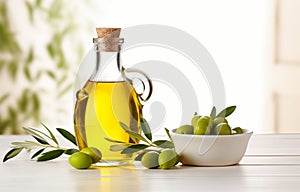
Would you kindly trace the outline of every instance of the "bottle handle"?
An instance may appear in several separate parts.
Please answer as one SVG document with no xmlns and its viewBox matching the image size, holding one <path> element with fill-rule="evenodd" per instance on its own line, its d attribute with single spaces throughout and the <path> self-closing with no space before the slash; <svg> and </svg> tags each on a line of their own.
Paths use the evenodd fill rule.
<svg viewBox="0 0 300 192">
<path fill-rule="evenodd" d="M 137 69 L 132 68 L 128 68 L 128 69 L 123 68 L 123 69 L 121 72 L 121 74 L 124 80 L 132 85 L 133 85 L 133 83 L 134 79 L 138 80 L 142 85 L 142 91 L 141 93 L 137 93 L 136 89 L 135 91 L 141 101 L 145 102 L 149 100 L 152 94 L 153 90 L 153 85 L 151 79 L 148 77 L 149 76 L 142 71 Z M 141 79 L 143 78 L 136 77 L 132 78 L 132 79 L 127 76 L 126 77 L 126 73 L 137 73 L 143 76 L 146 80 Z M 148 84 L 149 88 L 149 89 L 148 93 L 144 92 L 146 91 L 146 84 Z"/>
<path fill-rule="evenodd" d="M 140 70 L 132 68 L 128 68 L 126 69 L 121 65 L 120 52 L 120 48 L 119 48 L 117 56 L 117 62 L 118 68 L 120 72 L 122 77 L 125 81 L 133 86 L 133 83 L 134 79 L 138 80 L 142 85 L 143 88 L 141 93 L 137 93 L 136 89 L 134 88 L 135 91 L 138 96 L 139 99 L 143 102 L 145 102 L 149 100 L 152 94 L 153 90 L 153 85 L 151 80 L 147 74 Z M 130 78 L 125 74 L 128 73 L 137 73 L 144 77 L 146 80 L 146 81 L 141 78 L 138 77 Z M 144 92 L 146 91 L 146 85 L 147 83 L 149 87 L 149 91 L 148 93 Z"/>
</svg>

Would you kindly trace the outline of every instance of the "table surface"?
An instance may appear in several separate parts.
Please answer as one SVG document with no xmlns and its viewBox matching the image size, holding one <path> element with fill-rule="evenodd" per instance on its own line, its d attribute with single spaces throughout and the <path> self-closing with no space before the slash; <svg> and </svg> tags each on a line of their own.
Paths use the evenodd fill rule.
<svg viewBox="0 0 300 192">
<path fill-rule="evenodd" d="M 252 191 L 258 192 L 275 191 L 300 191 L 300 134 L 278 134 L 276 135 L 253 135 L 250 141 L 245 155 L 239 165 L 223 167 L 197 167 L 181 166 L 168 170 L 163 170 L 157 169 L 151 170 L 143 168 L 139 162 L 135 162 L 134 166 L 124 167 L 104 167 L 95 169 L 81 170 L 77 170 L 71 167 L 67 161 L 67 156 L 48 162 L 37 162 L 29 159 L 31 154 L 24 151 L 15 158 L 10 160 L 5 163 L 0 162 L 0 191 L 6 192 L 23 191 L 51 191 L 76 192 L 103 191 L 107 192 L 114 191 L 130 192 L 145 191 L 170 191 L 174 192 L 179 191 L 241 191 L 245 192 Z M 24 136 L 0 136 L 0 150 L 1 160 L 9 149 L 10 143 L 14 141 L 22 141 L 31 137 L 22 135 Z"/>
</svg>

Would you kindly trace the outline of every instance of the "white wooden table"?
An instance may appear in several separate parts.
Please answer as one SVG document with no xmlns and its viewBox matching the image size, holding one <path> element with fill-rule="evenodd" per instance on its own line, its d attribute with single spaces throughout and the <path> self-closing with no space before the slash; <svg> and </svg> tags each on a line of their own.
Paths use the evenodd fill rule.
<svg viewBox="0 0 300 192">
<path fill-rule="evenodd" d="M 30 160 L 30 155 L 25 152 L 14 159 L 2 163 L 3 156 L 7 152 L 12 141 L 22 141 L 29 138 L 28 136 L 0 136 L 0 153 L 1 157 L 0 174 L 0 191 L 5 192 L 33 191 L 85 192 L 105 191 L 103 192 L 118 191 L 124 192 L 151 191 L 157 192 L 164 191 L 180 192 L 201 191 L 241 191 L 245 192 L 252 191 L 256 192 L 279 191 L 300 191 L 300 134 L 281 134 L 279 135 L 253 135 L 249 143 L 246 154 L 239 165 L 224 167 L 195 167 L 179 166 L 170 170 L 162 170 L 158 169 L 152 170 L 145 169 L 137 162 L 134 166 L 125 167 L 102 168 L 83 170 L 77 170 L 73 168 L 68 164 L 66 156 L 59 159 L 47 162 L 37 162 Z"/>
</svg>

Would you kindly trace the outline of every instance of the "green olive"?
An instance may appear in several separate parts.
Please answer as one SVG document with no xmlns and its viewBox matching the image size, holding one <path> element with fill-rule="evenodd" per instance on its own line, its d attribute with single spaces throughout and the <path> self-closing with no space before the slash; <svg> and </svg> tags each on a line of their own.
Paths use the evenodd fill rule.
<svg viewBox="0 0 300 192">
<path fill-rule="evenodd" d="M 80 169 L 86 169 L 90 167 L 92 163 L 92 158 L 88 155 L 82 152 L 75 152 L 77 153 L 73 153 L 68 159 L 69 163 L 75 168 Z"/>
<path fill-rule="evenodd" d="M 182 125 L 184 126 L 180 126 L 180 127 L 176 129 L 176 133 L 183 134 L 193 134 L 194 130 L 194 127 L 190 125 Z"/>
<path fill-rule="evenodd" d="M 202 117 L 200 116 L 194 116 L 191 121 L 191 125 L 194 127 L 198 126 L 197 125 L 198 120 Z"/>
<path fill-rule="evenodd" d="M 158 161 L 160 168 L 165 169 L 169 169 L 174 166 L 177 162 L 178 160 L 178 156 L 175 151 L 176 150 L 170 149 L 164 149 L 164 151 L 163 149 L 159 155 Z"/>
<path fill-rule="evenodd" d="M 227 123 L 223 123 L 219 124 L 215 127 L 214 132 L 216 135 L 231 135 L 232 133 L 232 131 L 230 127 Z"/>
<path fill-rule="evenodd" d="M 242 128 L 238 127 L 237 127 L 233 129 L 235 132 L 235 134 L 243 134 L 244 132 Z"/>
<path fill-rule="evenodd" d="M 200 118 L 210 120 L 210 117 L 208 116 L 204 116 Z"/>
<path fill-rule="evenodd" d="M 82 152 L 88 155 L 92 158 L 92 163 L 96 163 L 100 161 L 102 157 L 102 154 L 97 148 L 93 147 L 87 147 L 89 148 L 84 148 L 79 152 Z"/>
<path fill-rule="evenodd" d="M 210 132 L 209 124 L 210 118 L 211 117 L 206 116 L 202 117 L 198 120 L 197 126 L 194 129 L 194 134 L 196 135 L 200 135 L 209 134 Z"/>
<path fill-rule="evenodd" d="M 181 161 L 181 157 L 177 154 L 176 161 L 175 165 L 176 165 Z"/>
<path fill-rule="evenodd" d="M 151 169 L 159 167 L 158 159 L 159 157 L 159 153 L 155 151 L 150 151 L 146 153 L 145 153 L 142 158 L 141 161 L 142 165 L 147 168 Z"/>
<path fill-rule="evenodd" d="M 214 119 L 210 134 L 213 134 L 211 135 L 215 134 L 215 129 L 217 125 L 223 123 L 227 123 L 228 125 L 228 121 L 223 117 L 218 117 Z"/>
<path fill-rule="evenodd" d="M 220 124 L 221 123 L 227 123 L 228 125 L 228 121 L 224 118 L 222 117 L 218 117 L 214 119 L 213 123 L 216 125 Z"/>
</svg>

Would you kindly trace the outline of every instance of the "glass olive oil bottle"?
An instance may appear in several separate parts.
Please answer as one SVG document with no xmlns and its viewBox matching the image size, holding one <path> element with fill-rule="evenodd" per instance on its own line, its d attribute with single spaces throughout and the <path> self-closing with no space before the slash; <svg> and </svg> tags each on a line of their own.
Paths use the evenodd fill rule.
<svg viewBox="0 0 300 192">
<path fill-rule="evenodd" d="M 139 141 L 132 140 L 119 124 L 119 122 L 124 122 L 131 130 L 140 133 L 140 119 L 142 116 L 141 94 L 138 94 L 135 90 L 130 79 L 120 75 L 125 70 L 120 63 L 120 52 L 123 39 L 119 38 L 120 28 L 97 28 L 98 38 L 94 38 L 97 60 L 96 67 L 93 73 L 82 89 L 77 91 L 76 96 L 76 102 L 74 112 L 74 127 L 78 145 L 80 149 L 87 147 L 96 147 L 102 152 L 102 160 L 95 166 L 114 166 L 133 162 L 133 155 L 124 154 L 110 150 L 111 146 L 117 144 L 104 139 L 107 138 L 127 143 L 134 143 Z M 117 62 L 113 62 L 115 57 Z M 149 78 L 148 84 L 151 85 Z M 149 98 L 152 93 L 149 93 Z"/>
</svg>

